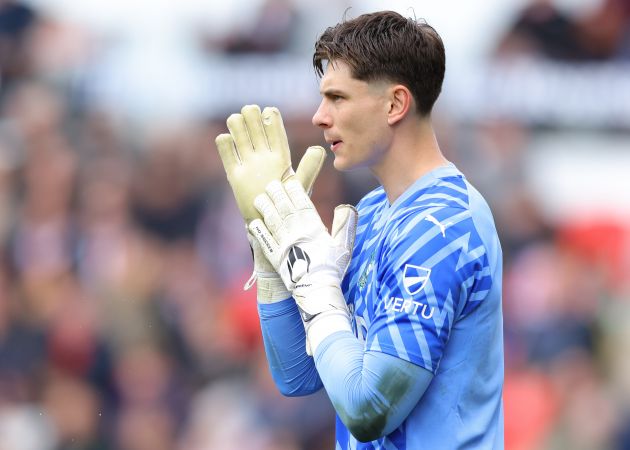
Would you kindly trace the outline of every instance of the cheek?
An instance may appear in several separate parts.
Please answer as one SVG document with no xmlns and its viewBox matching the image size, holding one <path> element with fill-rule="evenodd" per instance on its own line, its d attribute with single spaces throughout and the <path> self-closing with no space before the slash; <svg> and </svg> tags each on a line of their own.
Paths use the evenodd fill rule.
<svg viewBox="0 0 630 450">
<path fill-rule="evenodd" d="M 373 114 L 372 112 L 366 109 L 361 111 L 358 113 L 347 117 L 346 124 L 346 129 L 352 132 L 357 137 L 364 139 L 370 136 L 378 134 L 376 131 L 375 127 L 378 127 L 379 121 Z"/>
<path fill-rule="evenodd" d="M 381 121 L 373 121 L 367 125 L 362 132 L 362 141 L 371 149 L 378 152 L 388 147 L 391 142 L 391 131 L 389 127 Z"/>
<path fill-rule="evenodd" d="M 374 101 L 367 101 L 356 105 L 352 111 L 348 110 L 348 114 L 340 114 L 339 119 L 340 128 L 344 129 L 346 141 L 353 149 L 352 153 L 356 155 L 361 155 L 372 154 L 386 148 L 390 140 L 389 136 L 391 131 L 387 123 L 387 116 L 383 111 L 382 105 Z"/>
<path fill-rule="evenodd" d="M 373 142 L 388 134 L 389 126 L 387 122 L 387 114 L 385 113 L 381 104 L 377 102 L 371 102 L 365 107 L 361 122 L 362 130 L 366 137 L 370 137 Z"/>
</svg>

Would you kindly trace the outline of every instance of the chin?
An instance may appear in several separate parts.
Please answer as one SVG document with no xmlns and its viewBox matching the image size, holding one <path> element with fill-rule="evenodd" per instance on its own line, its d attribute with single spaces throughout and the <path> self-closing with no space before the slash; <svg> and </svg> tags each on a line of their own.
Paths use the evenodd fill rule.
<svg viewBox="0 0 630 450">
<path fill-rule="evenodd" d="M 333 163 L 334 168 L 339 171 L 346 171 L 352 169 L 351 164 L 345 159 L 336 155 L 334 160 Z"/>
<path fill-rule="evenodd" d="M 361 168 L 365 167 L 369 167 L 365 162 L 360 160 L 358 161 L 345 158 L 335 154 L 335 158 L 333 164 L 334 168 L 339 171 L 350 171 Z"/>
</svg>

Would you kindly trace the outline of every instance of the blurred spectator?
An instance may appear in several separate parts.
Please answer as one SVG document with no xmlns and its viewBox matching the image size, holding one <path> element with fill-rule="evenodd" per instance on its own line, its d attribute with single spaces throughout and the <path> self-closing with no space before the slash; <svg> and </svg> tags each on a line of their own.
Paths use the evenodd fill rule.
<svg viewBox="0 0 630 450">
<path fill-rule="evenodd" d="M 294 37 L 296 22 L 297 10 L 292 0 L 264 0 L 257 13 L 253 24 L 245 28 L 239 28 L 230 33 L 219 46 L 224 51 L 231 54 L 248 53 L 276 53 L 288 50 L 291 41 Z"/>
<path fill-rule="evenodd" d="M 580 18 L 576 21 L 577 37 L 579 43 L 585 51 L 588 59 L 597 60 L 630 60 L 630 3 L 626 0 L 602 0 L 598 8 L 584 17 Z"/>
<path fill-rule="evenodd" d="M 552 0 L 533 0 L 520 14 L 498 45 L 498 56 L 519 55 L 539 56 L 560 61 L 585 61 L 628 58 L 630 45 L 630 4 L 625 0 L 602 0 L 594 10 L 581 16 L 567 14 L 557 7 Z"/>
<path fill-rule="evenodd" d="M 121 411 L 116 417 L 116 425 L 115 438 L 116 444 L 114 448 L 122 450 L 170 450 L 174 448 L 174 428 L 171 415 L 165 409 L 152 409 L 132 406 Z"/>
<path fill-rule="evenodd" d="M 50 420 L 55 429 L 58 442 L 54 449 L 59 450 L 67 449 L 86 450 L 105 450 L 111 448 L 105 439 L 104 434 L 99 428 L 103 419 L 99 393 L 95 388 L 87 383 L 81 378 L 77 378 L 56 374 L 50 377 L 45 387 L 42 400 L 45 414 Z"/>
<path fill-rule="evenodd" d="M 12 282 L 6 267 L 1 267 L 0 274 L 0 409 L 27 404 L 34 401 L 40 379 L 40 374 L 43 368 L 46 351 L 46 343 L 43 330 L 35 324 L 29 321 L 25 309 L 21 306 L 16 287 Z"/>
<path fill-rule="evenodd" d="M 163 128 L 149 136 L 145 157 L 139 161 L 138 175 L 134 179 L 134 202 L 133 206 L 136 219 L 150 233 L 165 241 L 175 241 L 181 239 L 192 239 L 203 211 L 203 203 L 205 195 L 205 186 L 199 176 L 198 153 L 203 146 L 190 132 L 194 134 L 194 130 L 183 129 L 173 131 Z"/>
<path fill-rule="evenodd" d="M 136 343 L 123 349 L 117 354 L 114 371 L 118 402 L 116 419 L 114 423 L 117 448 L 126 450 L 173 449 L 176 429 L 186 417 L 184 407 L 186 385 L 178 380 L 174 361 L 153 343 Z"/>
<path fill-rule="evenodd" d="M 266 428 L 259 421 L 255 407 L 255 400 L 251 397 L 257 395 L 248 384 L 246 380 L 237 379 L 219 382 L 201 391 L 192 407 L 192 416 L 188 427 L 183 435 L 179 449 L 186 450 L 222 449 L 229 450 L 296 450 L 300 448 L 294 436 L 290 434 L 274 435 L 272 430 Z"/>
<path fill-rule="evenodd" d="M 571 17 L 567 15 L 557 8 L 552 0 L 534 0 L 521 12 L 510 29 L 499 43 L 498 50 L 499 55 L 523 54 L 543 57 L 560 60 L 580 60 L 586 58 L 587 54 L 577 38 L 577 28 Z"/>
<path fill-rule="evenodd" d="M 610 392 L 606 387 L 589 355 L 578 351 L 563 356 L 555 360 L 551 369 L 551 377 L 561 398 L 561 409 L 557 424 L 547 443 L 546 448 L 553 450 L 567 449 L 586 450 L 607 449 L 616 447 L 615 440 L 617 430 L 623 427 L 620 411 Z"/>
<path fill-rule="evenodd" d="M 26 43 L 29 34 L 37 20 L 37 14 L 32 8 L 17 1 L 3 0 L 0 4 L 0 99 L 2 99 L 7 87 L 11 86 L 13 83 L 31 75 L 31 70 L 29 58 L 29 54 L 26 50 Z"/>
</svg>

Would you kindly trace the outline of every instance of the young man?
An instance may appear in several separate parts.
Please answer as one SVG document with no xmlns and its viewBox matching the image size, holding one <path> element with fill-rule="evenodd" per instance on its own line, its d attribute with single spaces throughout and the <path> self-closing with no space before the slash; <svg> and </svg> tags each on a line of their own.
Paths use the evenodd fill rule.
<svg viewBox="0 0 630 450">
<path fill-rule="evenodd" d="M 482 196 L 471 186 L 461 172 L 443 157 L 431 125 L 431 110 L 441 90 L 445 67 L 443 42 L 432 27 L 392 12 L 377 12 L 346 21 L 326 30 L 315 44 L 314 66 L 321 78 L 322 101 L 312 120 L 322 131 L 335 157 L 334 164 L 339 171 L 367 166 L 382 184 L 358 203 L 358 222 L 351 206 L 337 209 L 331 233 L 327 232 L 300 183 L 273 181 L 253 203 L 263 218 L 250 221 L 249 228 L 259 262 L 264 254 L 284 284 L 271 295 L 259 285 L 259 310 L 267 356 L 276 384 L 285 395 L 306 395 L 324 387 L 337 412 L 336 449 L 503 449 L 503 415 L 502 411 L 503 359 L 501 295 L 502 253 L 491 213 Z"/>
</svg>

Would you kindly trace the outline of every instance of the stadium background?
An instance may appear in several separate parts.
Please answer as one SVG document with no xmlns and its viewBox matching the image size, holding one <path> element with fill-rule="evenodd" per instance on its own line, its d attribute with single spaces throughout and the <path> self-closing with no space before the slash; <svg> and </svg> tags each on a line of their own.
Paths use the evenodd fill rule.
<svg viewBox="0 0 630 450">
<path fill-rule="evenodd" d="M 630 449 L 630 15 L 628 0 L 377 2 L 318 0 L 241 0 L 233 2 L 142 0 L 33 0 L 28 2 L 0 1 L 0 441 L 0 450 L 284 450 L 333 448 L 333 412 L 324 394 L 289 400 L 278 395 L 267 372 L 256 315 L 254 291 L 241 291 L 252 265 L 241 222 L 214 147 L 213 137 L 224 130 L 225 117 L 247 103 L 278 106 L 282 110 L 296 160 L 306 146 L 325 142 L 309 122 L 320 97 L 309 59 L 316 35 L 343 17 L 386 7 L 427 19 L 443 35 L 447 52 L 447 79 L 434 116 L 442 149 L 480 189 L 492 205 L 505 253 L 504 308 L 506 355 L 505 412 L 506 448 L 511 450 L 566 449 L 589 450 Z M 327 224 L 336 203 L 354 202 L 375 184 L 368 172 L 336 173 L 329 160 L 315 187 L 314 200 Z"/>
</svg>

